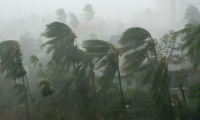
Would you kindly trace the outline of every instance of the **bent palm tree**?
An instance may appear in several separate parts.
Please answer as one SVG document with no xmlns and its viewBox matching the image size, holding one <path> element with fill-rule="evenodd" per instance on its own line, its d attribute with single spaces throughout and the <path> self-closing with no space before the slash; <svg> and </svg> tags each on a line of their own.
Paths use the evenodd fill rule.
<svg viewBox="0 0 200 120">
<path fill-rule="evenodd" d="M 136 72 L 141 73 L 144 77 L 143 73 L 146 73 L 144 80 L 151 78 L 152 79 L 154 78 L 156 67 L 158 63 L 158 57 L 156 47 L 157 42 L 156 40 L 152 38 L 151 34 L 146 30 L 142 28 L 136 27 L 134 28 L 130 28 L 126 30 L 119 41 L 119 42 L 122 46 L 121 50 L 124 55 L 124 59 L 123 68 L 126 74 L 129 75 L 135 74 Z"/>
<path fill-rule="evenodd" d="M 91 55 L 96 58 L 96 62 L 98 62 L 97 65 L 98 63 L 97 69 L 103 69 L 102 76 L 101 76 L 99 81 L 102 88 L 101 92 L 107 90 L 112 83 L 113 80 L 117 72 L 118 75 L 120 91 L 121 98 L 122 104 L 122 108 L 125 118 L 125 108 L 123 94 L 121 81 L 121 77 L 119 67 L 119 58 L 120 54 L 119 49 L 115 48 L 113 44 L 107 42 L 102 40 L 87 40 L 83 42 L 83 48 L 85 48 L 87 53 L 90 55 Z"/>
<path fill-rule="evenodd" d="M 16 79 L 22 78 L 23 85 L 25 88 L 25 78 L 26 72 L 22 64 L 22 54 L 20 48 L 20 46 L 18 42 L 13 40 L 6 40 L 8 41 L 1 42 L 0 45 L 0 71 L 3 73 L 5 73 L 7 78 L 10 78 L 16 81 Z M 24 95 L 26 99 L 26 105 L 27 115 L 27 119 L 29 120 L 29 108 L 27 96 L 27 92 L 26 89 L 22 89 L 24 90 Z"/>
<path fill-rule="evenodd" d="M 69 20 L 69 25 L 73 28 L 77 28 L 79 25 L 79 21 L 75 14 L 71 13 L 69 13 L 70 21 Z"/>
<path fill-rule="evenodd" d="M 193 6 L 190 6 L 186 11 L 185 16 L 185 20 L 187 20 L 187 22 L 184 28 L 176 32 L 178 36 L 179 35 L 182 35 L 182 40 L 185 42 L 183 46 L 183 50 L 186 50 L 189 57 L 195 68 L 199 66 L 200 62 L 199 63 L 200 59 L 200 41 L 199 42 L 200 36 L 199 34 L 200 30 L 200 13 L 198 9 Z"/>
<path fill-rule="evenodd" d="M 48 53 L 52 53 L 52 57 L 50 61 L 50 63 L 54 63 L 57 65 L 63 66 L 62 69 L 65 70 L 67 66 L 68 69 L 69 67 L 72 63 L 77 62 L 76 58 L 76 54 L 78 50 L 77 46 L 75 44 L 75 38 L 77 37 L 73 31 L 72 32 L 71 28 L 66 25 L 66 24 L 58 22 L 54 22 L 48 25 L 46 31 L 42 35 L 46 37 L 51 39 L 50 40 L 43 44 L 42 47 L 47 46 L 48 46 L 47 50 L 45 51 Z"/>
<path fill-rule="evenodd" d="M 164 55 L 161 59 L 161 60 L 158 65 L 158 68 L 156 72 L 155 78 L 151 91 L 153 102 L 154 110 L 156 118 L 159 120 L 162 118 L 166 118 L 170 117 L 173 120 L 172 110 L 171 103 L 170 95 L 169 91 L 169 87 L 170 83 L 169 82 L 170 76 L 168 68 L 168 58 L 165 56 Z"/>
<path fill-rule="evenodd" d="M 169 93 L 169 79 L 168 62 L 168 58 L 164 57 L 162 57 L 159 63 L 158 56 L 156 46 L 157 43 L 155 39 L 152 38 L 150 33 L 146 30 L 145 29 L 136 27 L 137 28 L 131 28 L 125 31 L 121 38 L 119 42 L 122 46 L 121 50 L 122 50 L 125 55 L 123 66 L 124 66 L 125 73 L 128 75 L 139 73 L 144 76 L 143 83 L 145 84 L 150 81 L 152 86 L 151 90 L 151 94 L 153 101 L 153 106 L 154 106 L 157 113 L 155 114 L 159 114 L 160 116 L 164 116 L 164 112 L 168 111 L 169 109 L 167 108 L 171 108 L 171 104 Z"/>
<path fill-rule="evenodd" d="M 74 86 L 76 93 L 77 101 L 74 106 L 77 110 L 77 112 L 75 113 L 79 114 L 80 108 L 80 103 L 79 99 L 80 95 L 78 91 L 78 86 L 79 82 L 77 78 L 77 75 L 76 70 L 81 61 L 81 55 L 82 51 L 77 47 L 76 42 L 75 40 L 77 36 L 76 35 L 71 29 L 70 27 L 63 23 L 58 22 L 54 22 L 48 25 L 47 26 L 46 31 L 42 34 L 46 37 L 51 39 L 50 40 L 43 44 L 42 47 L 47 46 L 48 46 L 47 51 L 45 52 L 53 54 L 52 55 L 52 57 L 50 61 L 49 60 L 49 64 L 52 64 L 57 67 L 56 68 L 62 72 L 68 72 L 73 71 L 72 76 L 73 76 L 73 80 L 75 87 Z M 80 115 L 75 115 L 78 117 L 80 117 Z"/>
</svg>

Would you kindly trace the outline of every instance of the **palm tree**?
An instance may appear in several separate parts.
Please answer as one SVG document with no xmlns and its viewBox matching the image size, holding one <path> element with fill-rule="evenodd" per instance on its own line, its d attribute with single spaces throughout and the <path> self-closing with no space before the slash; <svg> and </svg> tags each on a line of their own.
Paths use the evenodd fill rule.
<svg viewBox="0 0 200 120">
<path fill-rule="evenodd" d="M 93 17 L 95 13 L 91 4 L 86 4 L 84 8 L 83 9 L 84 13 L 85 12 L 87 22 L 88 21 L 90 21 Z"/>
<path fill-rule="evenodd" d="M 160 61 L 159 58 L 156 47 L 157 43 L 156 39 L 153 39 L 150 33 L 146 30 L 145 29 L 136 27 L 137 28 L 130 28 L 124 32 L 119 42 L 122 46 L 121 50 L 124 55 L 124 61 L 123 65 L 125 73 L 128 75 L 132 75 L 137 73 L 140 75 L 144 76 L 143 81 L 144 84 L 151 82 L 152 88 L 150 89 L 153 102 L 153 105 L 155 109 L 156 114 L 160 113 L 158 119 L 162 116 L 164 115 L 164 111 L 166 111 L 170 110 L 171 113 L 171 101 L 169 93 L 169 79 L 168 62 L 168 58 L 166 57 L 161 57 Z"/>
<path fill-rule="evenodd" d="M 53 91 L 54 93 L 53 88 L 50 84 L 50 83 L 48 79 L 46 79 L 42 80 L 39 84 L 39 86 L 43 86 L 42 91 L 41 89 L 41 93 L 43 97 L 51 96 L 51 98 L 53 106 L 55 105 L 55 103 L 53 97 Z"/>
<path fill-rule="evenodd" d="M 50 53 L 52 53 L 52 57 L 50 61 L 50 63 L 54 63 L 57 65 L 63 66 L 62 69 L 65 70 L 71 66 L 73 63 L 74 70 L 76 66 L 75 63 L 76 62 L 78 62 L 77 57 L 76 55 L 78 50 L 75 39 L 77 37 L 73 31 L 72 32 L 71 28 L 66 25 L 66 24 L 58 22 L 54 22 L 48 25 L 46 31 L 42 34 L 46 37 L 51 39 L 50 40 L 43 44 L 42 47 L 47 46 L 48 46 L 47 50 L 45 51 L 49 54 Z"/>
<path fill-rule="evenodd" d="M 77 28 L 79 25 L 79 21 L 75 14 L 71 13 L 69 13 L 70 21 L 69 20 L 69 25 L 73 28 Z"/>
<path fill-rule="evenodd" d="M 39 58 L 37 56 L 33 55 L 30 57 L 30 61 L 35 67 L 39 61 Z"/>
<path fill-rule="evenodd" d="M 151 90 L 152 104 L 154 108 L 155 109 L 153 109 L 156 115 L 156 118 L 159 120 L 163 118 L 168 118 L 169 116 L 171 120 L 173 120 L 173 114 L 171 104 L 171 102 L 169 90 L 170 81 L 169 83 L 170 76 L 168 68 L 168 58 L 165 56 L 164 55 L 161 59 L 161 60 L 158 65 L 158 69 L 157 69 L 154 82 Z"/>
<path fill-rule="evenodd" d="M 22 79 L 23 85 L 25 88 L 25 78 L 26 72 L 23 66 L 22 61 L 22 54 L 20 48 L 20 46 L 18 42 L 14 40 L 6 40 L 8 41 L 1 42 L 0 45 L 0 70 L 2 73 L 6 73 L 6 77 L 9 78 L 13 79 L 15 81 L 20 78 Z M 24 90 L 24 95 L 26 99 L 26 103 L 27 119 L 29 120 L 29 106 L 28 102 L 27 93 L 26 89 L 22 89 Z M 28 81 L 27 82 L 28 84 Z"/>
<path fill-rule="evenodd" d="M 122 104 L 122 110 L 125 118 L 125 108 L 123 94 L 121 81 L 121 77 L 119 67 L 119 58 L 120 54 L 119 49 L 114 47 L 114 45 L 108 42 L 101 40 L 87 40 L 83 42 L 83 48 L 85 48 L 87 53 L 92 56 L 95 57 L 97 64 L 98 64 L 97 69 L 103 69 L 102 75 L 100 78 L 100 84 L 102 88 L 101 91 L 102 92 L 108 89 L 112 83 L 113 80 L 116 74 L 117 73 L 119 81 L 120 92 Z"/>
<path fill-rule="evenodd" d="M 146 30 L 142 28 L 136 27 L 134 28 L 130 28 L 126 30 L 119 41 L 122 47 L 121 50 L 124 55 L 123 69 L 127 75 L 131 75 L 136 73 L 140 73 L 144 78 L 145 81 L 143 83 L 149 81 L 146 81 L 147 79 L 151 81 L 154 79 L 155 72 L 157 68 L 158 62 L 158 57 L 156 47 L 157 43 L 156 39 L 153 39 L 150 33 Z"/>
<path fill-rule="evenodd" d="M 72 77 L 75 86 L 75 90 L 76 92 L 75 96 L 77 97 L 77 101 L 74 106 L 78 110 L 76 111 L 80 111 L 80 102 L 82 101 L 79 101 L 80 95 L 78 91 L 78 88 L 79 82 L 77 78 L 77 72 L 76 70 L 82 59 L 81 58 L 82 51 L 79 49 L 78 48 L 78 47 L 75 40 L 77 36 L 76 35 L 71 29 L 71 28 L 66 25 L 66 24 L 58 22 L 54 22 L 48 25 L 46 31 L 42 34 L 46 37 L 51 39 L 50 40 L 43 44 L 42 47 L 47 46 L 48 46 L 47 51 L 45 52 L 53 54 L 52 55 L 52 57 L 48 64 L 50 64 L 54 65 L 56 68 L 62 72 L 65 72 L 66 74 L 71 71 L 73 71 L 72 73 L 73 79 Z M 79 117 L 81 116 L 77 115 L 75 116 Z M 79 112 L 75 112 L 78 114 L 79 114 Z"/>
<path fill-rule="evenodd" d="M 199 52 L 200 52 L 199 48 L 200 43 L 199 38 L 200 38 L 199 34 L 200 30 L 200 14 L 199 10 L 195 7 L 193 6 L 189 6 L 189 7 L 186 11 L 185 15 L 185 19 L 187 23 L 186 23 L 184 28 L 176 32 L 178 34 L 176 35 L 181 35 L 181 39 L 184 41 L 183 50 L 186 50 L 188 55 L 190 59 L 193 64 L 193 65 L 196 69 L 199 65 L 200 63 L 200 57 Z"/>
</svg>

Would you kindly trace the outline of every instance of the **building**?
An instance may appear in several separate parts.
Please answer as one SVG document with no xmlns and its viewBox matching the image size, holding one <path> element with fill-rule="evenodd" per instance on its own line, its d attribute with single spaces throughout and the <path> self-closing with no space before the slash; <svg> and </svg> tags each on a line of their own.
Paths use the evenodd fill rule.
<svg viewBox="0 0 200 120">
<path fill-rule="evenodd" d="M 200 76 L 199 72 L 191 69 L 186 70 L 182 69 L 183 70 L 171 71 L 170 72 L 170 90 L 173 91 L 178 91 L 179 89 L 179 85 L 182 84 L 182 86 L 184 89 L 188 89 L 191 85 L 195 83 L 200 82 Z M 141 80 L 141 76 L 136 75 L 128 76 L 130 77 L 124 76 L 122 74 L 121 78 L 122 88 L 124 91 L 128 88 L 130 88 L 134 89 L 140 86 L 141 84 L 140 85 Z M 116 77 L 114 78 L 113 83 L 120 85 L 119 84 L 118 76 L 114 76 Z M 143 89 L 149 89 L 149 87 L 150 86 L 147 85 L 143 86 Z"/>
</svg>

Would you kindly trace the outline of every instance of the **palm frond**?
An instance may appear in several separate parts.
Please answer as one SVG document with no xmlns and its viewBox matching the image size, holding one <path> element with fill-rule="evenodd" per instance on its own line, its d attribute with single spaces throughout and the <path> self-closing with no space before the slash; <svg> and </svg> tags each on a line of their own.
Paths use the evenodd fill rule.
<svg viewBox="0 0 200 120">
<path fill-rule="evenodd" d="M 13 40 L 8 40 L 6 41 L 5 41 L 1 43 L 0 44 L 0 70 L 2 73 L 6 73 L 6 76 L 15 80 L 15 79 L 20 78 L 26 74 L 26 72 L 22 64 L 22 54 L 20 48 L 20 46 L 18 42 Z"/>
<path fill-rule="evenodd" d="M 200 31 L 200 24 L 198 25 L 186 24 L 188 25 L 184 27 L 186 28 L 181 29 L 183 30 L 178 31 L 178 35 L 182 35 L 183 36 L 182 39 L 184 42 L 182 49 L 185 50 L 187 50 L 187 55 L 188 55 L 190 59 L 193 64 L 194 67 L 198 67 L 200 63 L 199 60 L 199 50 L 200 40 L 199 42 L 200 35 L 198 34 Z"/>
<path fill-rule="evenodd" d="M 13 88 L 22 92 L 24 92 L 24 90 L 28 89 L 26 88 L 27 87 L 22 84 L 18 84 L 20 83 L 16 84 L 13 86 Z"/>
<path fill-rule="evenodd" d="M 42 80 L 39 84 L 39 86 L 43 86 L 42 90 L 41 91 L 42 96 L 45 97 L 46 97 L 53 94 L 54 90 L 53 92 L 53 88 L 54 87 L 50 86 L 50 83 L 48 79 L 46 79 Z"/>
<path fill-rule="evenodd" d="M 195 6 L 191 5 L 186 9 L 185 16 L 185 21 L 186 19 L 189 23 L 198 24 L 200 23 L 200 12 L 199 11 Z"/>
<path fill-rule="evenodd" d="M 59 22 L 54 22 L 46 26 L 47 28 L 46 30 L 42 35 L 48 38 L 61 38 L 67 36 L 71 36 L 75 37 L 74 33 L 72 32 L 71 28 L 66 25 L 66 24 Z M 73 35 L 71 34 L 73 33 Z"/>
<path fill-rule="evenodd" d="M 35 55 L 33 55 L 30 57 L 30 61 L 33 65 L 34 64 L 35 67 L 38 62 L 39 62 L 39 58 Z"/>
<path fill-rule="evenodd" d="M 82 47 L 86 49 L 86 52 L 91 53 L 107 53 L 110 49 L 110 48 L 114 46 L 110 43 L 103 40 L 87 40 L 83 42 Z"/>
<path fill-rule="evenodd" d="M 39 86 L 43 86 L 51 84 L 50 83 L 48 79 L 46 79 L 42 80 L 39 84 Z"/>
<path fill-rule="evenodd" d="M 113 81 L 113 80 L 116 74 L 117 70 L 117 64 L 112 62 L 108 63 L 104 66 L 104 68 L 102 74 L 102 75 L 99 80 L 99 83 L 101 87 L 100 93 L 101 92 L 105 91 L 112 85 Z"/>
<path fill-rule="evenodd" d="M 48 25 L 47 24 L 47 28 L 43 35 L 48 38 L 52 38 L 41 46 L 43 47 L 48 45 L 47 52 L 48 53 L 52 53 L 52 57 L 50 61 L 50 62 L 54 62 L 54 64 L 61 67 L 63 66 L 62 70 L 63 69 L 71 63 L 73 62 L 77 62 L 78 53 L 80 53 L 78 47 L 74 45 L 75 40 L 76 36 L 71 29 L 71 28 L 66 25 L 66 24 L 58 22 L 54 22 Z"/>
<path fill-rule="evenodd" d="M 144 48 L 137 50 L 129 54 L 126 54 L 124 57 L 123 69 L 124 69 L 127 74 L 133 73 L 139 70 L 139 69 L 141 65 L 142 64 L 143 64 L 148 56 L 148 52 L 149 48 L 148 47 L 144 47 Z"/>
<path fill-rule="evenodd" d="M 168 67 L 168 62 L 167 57 L 162 57 L 157 71 L 156 74 L 152 89 L 151 90 L 152 103 L 155 108 L 154 111 L 156 114 L 157 119 L 159 119 L 165 117 L 170 117 L 170 108 L 171 104 L 169 100 L 170 99 L 169 88 L 169 79 L 170 77 Z"/>
<path fill-rule="evenodd" d="M 144 45 L 146 39 L 151 37 L 151 34 L 146 30 L 142 28 L 136 27 L 134 28 L 130 28 L 125 31 L 122 36 L 120 40 L 119 41 L 120 44 L 122 45 L 126 45 L 134 43 L 136 45 L 131 46 L 134 48 L 139 47 L 143 45 Z"/>
</svg>

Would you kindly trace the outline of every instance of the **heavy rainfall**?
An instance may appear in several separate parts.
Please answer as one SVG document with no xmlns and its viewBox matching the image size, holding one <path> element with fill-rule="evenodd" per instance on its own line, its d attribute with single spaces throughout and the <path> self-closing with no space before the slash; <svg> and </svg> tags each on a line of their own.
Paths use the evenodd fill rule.
<svg viewBox="0 0 200 120">
<path fill-rule="evenodd" d="M 0 120 L 200 120 L 200 0 L 0 0 L 0 110 Z"/>
</svg>

